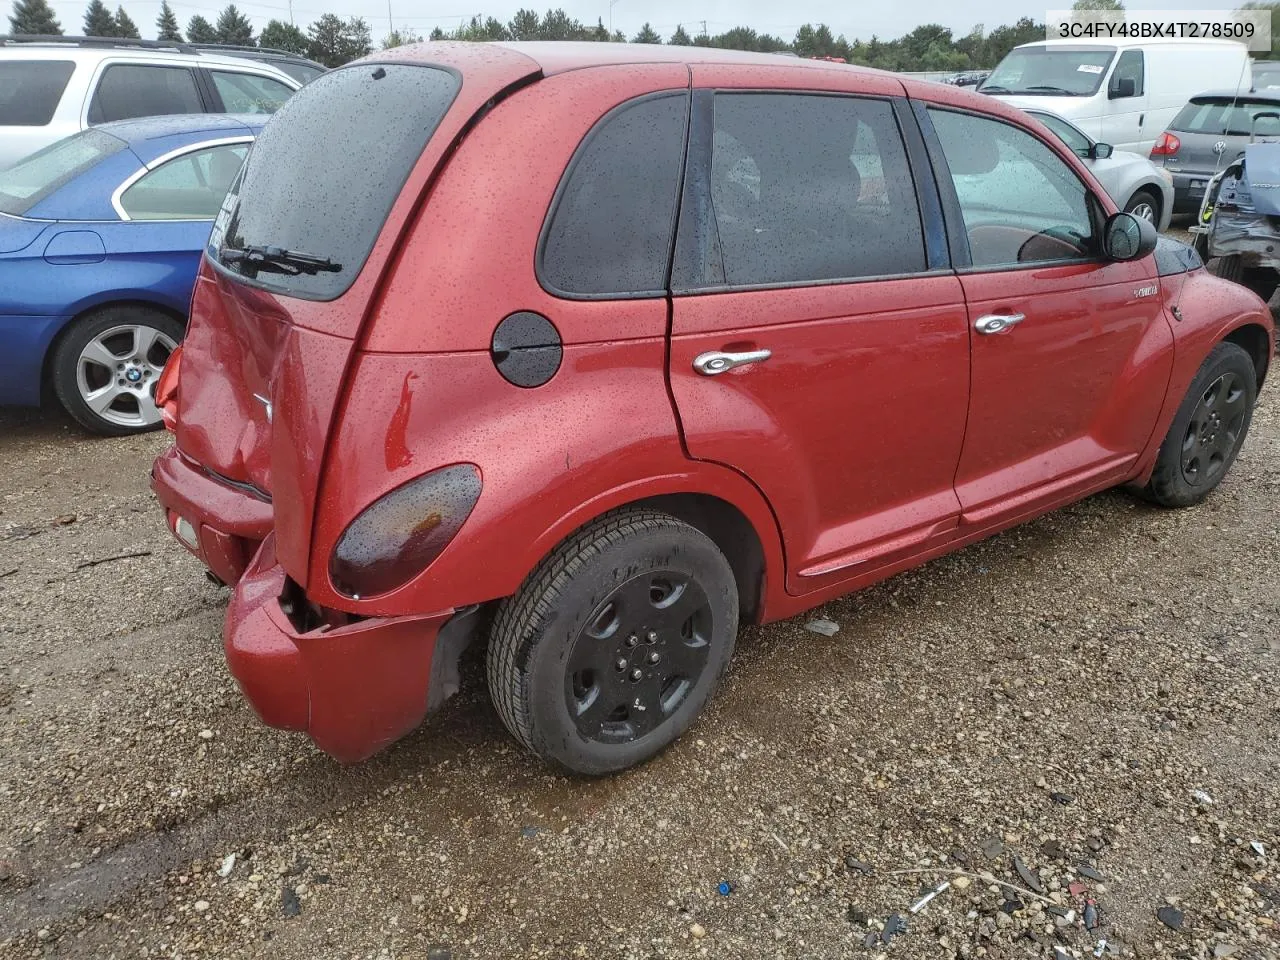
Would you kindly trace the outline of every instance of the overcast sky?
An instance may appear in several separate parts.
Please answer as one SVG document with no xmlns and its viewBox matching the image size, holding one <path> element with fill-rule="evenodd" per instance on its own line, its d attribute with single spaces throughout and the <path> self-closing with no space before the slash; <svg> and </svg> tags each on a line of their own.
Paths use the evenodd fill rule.
<svg viewBox="0 0 1280 960">
<path fill-rule="evenodd" d="M 710 34 L 741 24 L 791 40 L 797 27 L 806 22 L 826 22 L 834 33 L 865 40 L 875 33 L 883 39 L 895 38 L 923 23 L 938 22 L 964 34 L 981 22 L 987 30 L 1028 15 L 1041 20 L 1049 7 L 1032 7 L 1024 0 L 986 0 L 976 3 L 958 3 L 953 0 L 914 0 L 907 2 L 850 3 L 845 0 L 792 0 L 785 4 L 760 0 L 613 0 L 612 25 L 631 36 L 648 20 L 666 39 L 680 22 L 691 35 L 699 32 L 704 18 Z M 447 30 L 474 14 L 492 15 L 506 22 L 522 5 L 541 11 L 561 5 L 572 16 L 591 24 L 599 17 L 609 24 L 609 0 L 524 0 L 390 0 L 394 22 L 425 34 L 438 25 Z M 389 30 L 386 0 L 293 0 L 293 20 L 303 28 L 324 12 L 365 16 L 377 41 Z M 237 6 L 251 18 L 257 31 L 271 18 L 289 19 L 289 0 L 238 1 Z M 146 38 L 155 36 L 154 22 L 161 0 L 123 0 L 124 7 Z M 1162 0 L 1158 3 L 1129 2 L 1129 9 L 1231 9 L 1239 4 L 1212 0 Z M 183 28 L 191 16 L 199 12 L 212 21 L 224 3 L 217 0 L 170 0 Z M 49 0 L 67 33 L 78 32 L 87 0 Z M 1052 3 L 1054 9 L 1070 7 L 1070 0 Z M 0 0 L 0 10 L 9 13 L 9 0 Z M 105 0 L 112 9 L 122 0 Z"/>
</svg>

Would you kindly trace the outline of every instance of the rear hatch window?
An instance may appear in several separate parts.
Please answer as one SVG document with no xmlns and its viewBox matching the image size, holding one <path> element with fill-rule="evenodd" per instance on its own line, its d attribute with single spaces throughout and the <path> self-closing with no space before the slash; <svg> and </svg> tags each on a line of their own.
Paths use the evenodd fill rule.
<svg viewBox="0 0 1280 960">
<path fill-rule="evenodd" d="M 125 149 L 125 142 L 100 130 L 88 130 L 57 142 L 33 154 L 9 168 L 0 172 L 0 213 L 21 216 L 62 186 L 108 157 Z"/>
<path fill-rule="evenodd" d="M 287 101 L 260 134 L 215 223 L 208 246 L 209 257 L 224 270 L 251 284 L 291 297 L 327 302 L 343 294 L 357 278 L 405 181 L 458 92 L 461 78 L 447 70 L 432 66 L 366 63 L 329 72 L 317 78 Z"/>
<path fill-rule="evenodd" d="M 0 126 L 44 126 L 50 122 L 74 69 L 74 63 L 69 61 L 14 60 L 0 63 Z"/>
<path fill-rule="evenodd" d="M 1195 97 L 1179 111 L 1169 127 L 1176 132 L 1246 136 L 1253 132 L 1271 136 L 1280 131 L 1280 100 L 1228 97 Z"/>
</svg>

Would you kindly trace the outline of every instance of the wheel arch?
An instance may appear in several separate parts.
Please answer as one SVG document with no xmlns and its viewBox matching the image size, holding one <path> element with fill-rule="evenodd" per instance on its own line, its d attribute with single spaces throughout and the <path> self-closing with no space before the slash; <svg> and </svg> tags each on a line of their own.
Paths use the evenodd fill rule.
<svg viewBox="0 0 1280 960">
<path fill-rule="evenodd" d="M 1246 351 L 1253 362 L 1257 380 L 1256 387 L 1260 391 L 1263 385 L 1269 368 L 1270 358 L 1270 337 L 1266 329 L 1261 324 L 1246 324 L 1232 330 L 1223 338 L 1223 342 L 1233 343 Z"/>
<path fill-rule="evenodd" d="M 1154 178 L 1144 178 L 1133 185 L 1124 203 L 1120 205 L 1122 210 L 1128 208 L 1133 201 L 1135 196 L 1140 192 L 1146 193 L 1154 200 L 1156 207 L 1156 224 L 1158 225 L 1165 212 L 1165 197 L 1160 185 Z"/>
</svg>

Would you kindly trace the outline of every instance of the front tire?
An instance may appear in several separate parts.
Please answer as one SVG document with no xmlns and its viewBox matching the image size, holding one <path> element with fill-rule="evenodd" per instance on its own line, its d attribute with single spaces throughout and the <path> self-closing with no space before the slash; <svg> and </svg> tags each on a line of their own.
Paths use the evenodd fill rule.
<svg viewBox="0 0 1280 960">
<path fill-rule="evenodd" d="M 529 750 L 570 773 L 592 776 L 616 772 L 648 760 L 684 733 L 712 695 L 732 655 L 738 622 L 738 590 L 730 565 L 715 543 L 701 531 L 667 514 L 634 507 L 609 514 L 570 537 L 539 565 L 516 594 L 502 603 L 492 629 L 487 656 L 487 673 L 492 700 L 507 729 Z"/>
<path fill-rule="evenodd" d="M 91 432 L 107 436 L 124 436 L 156 429 L 161 425 L 160 412 L 154 401 L 154 388 L 165 363 L 185 332 L 181 322 L 158 310 L 140 306 L 123 305 L 103 308 L 76 320 L 62 335 L 51 358 L 53 388 L 60 403 L 75 420 Z"/>
<path fill-rule="evenodd" d="M 1213 349 L 1194 378 L 1161 446 L 1153 474 L 1144 492 L 1148 499 L 1167 507 L 1185 507 L 1199 503 L 1213 491 L 1227 474 L 1247 436 L 1256 397 L 1256 372 L 1249 354 L 1236 344 L 1223 342 Z"/>
<path fill-rule="evenodd" d="M 1160 202 L 1152 193 L 1144 189 L 1138 189 L 1130 198 L 1124 208 L 1124 212 L 1133 214 L 1149 221 L 1158 229 L 1161 215 Z"/>
</svg>

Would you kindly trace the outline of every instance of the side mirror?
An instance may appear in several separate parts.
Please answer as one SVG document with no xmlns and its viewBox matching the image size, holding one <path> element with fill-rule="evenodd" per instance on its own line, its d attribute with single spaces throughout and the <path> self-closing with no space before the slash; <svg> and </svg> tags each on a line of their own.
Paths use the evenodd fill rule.
<svg viewBox="0 0 1280 960">
<path fill-rule="evenodd" d="M 1111 144 L 1099 142 L 1093 144 L 1090 150 L 1090 159 L 1099 160 L 1110 158 L 1113 153 L 1113 148 Z"/>
<path fill-rule="evenodd" d="M 1158 235 L 1154 224 L 1131 213 L 1115 213 L 1106 220 L 1104 228 L 1104 252 L 1108 259 L 1116 261 L 1130 261 L 1140 259 L 1153 252 L 1157 244 Z"/>
<path fill-rule="evenodd" d="M 1131 77 L 1122 77 L 1114 80 L 1109 90 L 1109 99 L 1127 98 L 1136 96 L 1136 80 Z"/>
</svg>

